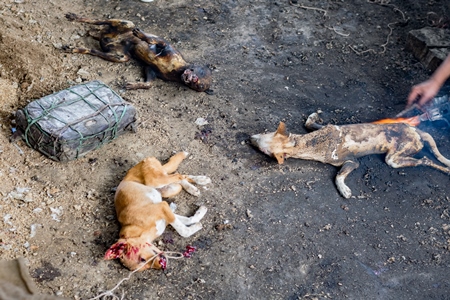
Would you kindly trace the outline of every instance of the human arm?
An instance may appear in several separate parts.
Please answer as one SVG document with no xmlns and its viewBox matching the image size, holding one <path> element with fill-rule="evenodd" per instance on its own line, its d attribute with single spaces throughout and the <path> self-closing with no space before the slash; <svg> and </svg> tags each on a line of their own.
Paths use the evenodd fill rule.
<svg viewBox="0 0 450 300">
<path fill-rule="evenodd" d="M 444 61 L 436 70 L 429 79 L 423 82 L 412 87 L 411 91 L 408 97 L 407 107 L 411 106 L 417 99 L 417 105 L 422 106 L 432 99 L 438 92 L 444 83 L 450 76 L 450 53 Z"/>
</svg>

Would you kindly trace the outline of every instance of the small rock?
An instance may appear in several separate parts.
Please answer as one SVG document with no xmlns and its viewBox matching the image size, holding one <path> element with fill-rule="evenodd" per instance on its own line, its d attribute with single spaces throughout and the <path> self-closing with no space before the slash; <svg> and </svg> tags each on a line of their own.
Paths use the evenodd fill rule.
<svg viewBox="0 0 450 300">
<path fill-rule="evenodd" d="M 42 212 L 43 209 L 38 207 L 39 208 L 35 208 L 33 211 L 33 213 L 38 213 Z"/>
<path fill-rule="evenodd" d="M 58 50 L 62 49 L 63 46 L 62 43 L 53 43 L 53 45 L 55 49 L 60 49 Z"/>
<path fill-rule="evenodd" d="M 76 40 L 81 38 L 80 35 L 76 34 L 74 34 L 69 38 L 72 40 Z"/>
<path fill-rule="evenodd" d="M 196 119 L 195 124 L 199 126 L 207 125 L 208 123 L 208 121 L 204 118 L 199 117 L 199 118 Z"/>
<path fill-rule="evenodd" d="M 85 70 L 81 68 L 77 71 L 77 74 L 83 77 L 87 77 L 90 76 L 90 73 Z"/>
</svg>

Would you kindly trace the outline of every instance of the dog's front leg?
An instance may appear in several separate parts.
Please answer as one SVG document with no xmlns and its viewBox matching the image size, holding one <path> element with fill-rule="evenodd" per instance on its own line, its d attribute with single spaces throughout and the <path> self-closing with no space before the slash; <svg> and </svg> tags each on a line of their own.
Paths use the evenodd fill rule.
<svg viewBox="0 0 450 300">
<path fill-rule="evenodd" d="M 192 225 L 192 224 L 200 222 L 201 219 L 203 218 L 207 211 L 207 209 L 205 206 L 201 206 L 196 212 L 193 216 L 189 217 L 182 216 L 175 214 L 175 217 L 181 221 L 184 225 Z"/>
<path fill-rule="evenodd" d="M 185 151 L 183 151 L 177 153 L 171 157 L 170 158 L 168 162 L 162 166 L 165 171 L 169 174 L 174 173 L 177 169 L 182 161 L 189 155 L 189 153 Z"/>
<path fill-rule="evenodd" d="M 130 60 L 130 56 L 129 55 L 118 52 L 104 52 L 94 49 L 81 48 L 81 47 L 70 48 L 69 46 L 63 46 L 62 50 L 69 53 L 90 54 L 88 55 L 96 56 L 108 61 L 120 63 L 126 62 Z"/>
<path fill-rule="evenodd" d="M 318 123 L 323 121 L 319 117 L 318 113 L 312 113 L 307 119 L 305 123 L 305 126 L 308 130 L 313 131 L 318 130 L 324 127 L 325 126 Z"/>
<path fill-rule="evenodd" d="M 157 43 L 160 49 L 165 48 L 167 45 L 167 43 L 161 38 L 155 35 L 149 34 L 144 32 L 140 29 L 138 28 L 134 28 L 133 30 L 133 34 L 138 38 L 143 41 L 151 45 L 156 45 Z"/>
<path fill-rule="evenodd" d="M 352 195 L 351 189 L 345 184 L 345 180 L 348 175 L 354 170 L 359 167 L 359 162 L 356 160 L 348 160 L 346 161 L 345 161 L 337 175 L 335 179 L 335 181 L 337 188 L 344 198 L 350 198 Z"/>
<path fill-rule="evenodd" d="M 186 226 L 180 219 L 178 215 L 175 215 L 175 221 L 169 224 L 183 237 L 188 237 L 192 235 L 201 229 L 202 229 L 202 225 L 201 223 L 197 223 L 193 224 L 190 226 Z"/>
<path fill-rule="evenodd" d="M 201 185 L 205 185 L 211 183 L 211 179 L 209 177 L 205 176 L 198 176 L 188 175 L 186 176 L 188 181 L 191 182 Z"/>
</svg>

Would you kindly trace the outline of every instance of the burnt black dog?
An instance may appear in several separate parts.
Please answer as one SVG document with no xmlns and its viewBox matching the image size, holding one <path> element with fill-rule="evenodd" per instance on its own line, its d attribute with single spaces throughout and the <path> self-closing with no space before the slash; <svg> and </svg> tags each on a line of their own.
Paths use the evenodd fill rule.
<svg viewBox="0 0 450 300">
<path fill-rule="evenodd" d="M 212 79 L 212 74 L 210 69 L 205 66 L 192 65 L 186 62 L 180 52 L 175 49 L 167 42 L 163 39 L 157 36 L 145 33 L 139 29 L 130 21 L 117 19 L 101 20 L 85 18 L 69 12 L 66 16 L 67 20 L 97 25 L 101 25 L 106 26 L 96 35 L 92 35 L 94 39 L 99 40 L 102 51 L 84 48 L 70 48 L 65 45 L 64 49 L 66 52 L 88 54 L 100 57 L 106 60 L 114 62 L 126 62 L 132 57 L 137 59 L 145 65 L 146 80 L 143 82 L 127 83 L 126 89 L 147 89 L 151 87 L 151 82 L 157 77 L 164 80 L 183 83 L 192 89 L 201 92 L 212 92 L 209 90 Z"/>
</svg>

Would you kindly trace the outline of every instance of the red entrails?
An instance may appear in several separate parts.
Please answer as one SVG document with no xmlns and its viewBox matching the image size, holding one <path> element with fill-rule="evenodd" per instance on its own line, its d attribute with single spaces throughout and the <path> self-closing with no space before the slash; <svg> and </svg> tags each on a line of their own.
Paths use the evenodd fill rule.
<svg viewBox="0 0 450 300">
<path fill-rule="evenodd" d="M 161 267 L 162 270 L 165 270 L 167 267 L 167 260 L 165 256 L 161 255 L 159 256 L 160 260 L 159 258 L 159 263 Z"/>
<path fill-rule="evenodd" d="M 187 258 L 190 258 L 195 251 L 196 251 L 196 247 L 188 245 L 187 247 L 186 245 L 186 249 L 183 253 L 183 256 Z"/>
</svg>

